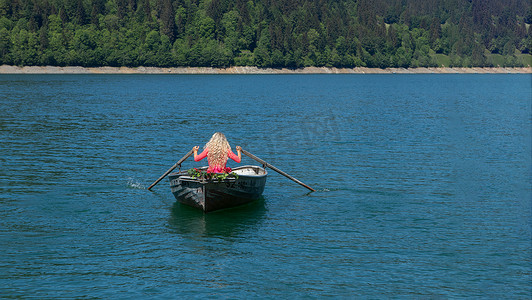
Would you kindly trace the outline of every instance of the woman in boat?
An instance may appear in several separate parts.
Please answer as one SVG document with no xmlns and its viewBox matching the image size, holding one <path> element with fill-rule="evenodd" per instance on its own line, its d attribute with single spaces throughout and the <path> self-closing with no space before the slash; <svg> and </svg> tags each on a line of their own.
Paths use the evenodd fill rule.
<svg viewBox="0 0 532 300">
<path fill-rule="evenodd" d="M 231 172 L 230 168 L 227 168 L 226 165 L 228 158 L 230 158 L 239 164 L 241 161 L 241 147 L 236 145 L 237 155 L 234 154 L 231 150 L 231 148 L 224 134 L 217 131 L 206 144 L 202 153 L 198 154 L 199 147 L 197 146 L 193 147 L 194 155 L 194 160 L 197 162 L 207 157 L 209 166 L 207 172 L 214 173 L 229 173 Z"/>
</svg>

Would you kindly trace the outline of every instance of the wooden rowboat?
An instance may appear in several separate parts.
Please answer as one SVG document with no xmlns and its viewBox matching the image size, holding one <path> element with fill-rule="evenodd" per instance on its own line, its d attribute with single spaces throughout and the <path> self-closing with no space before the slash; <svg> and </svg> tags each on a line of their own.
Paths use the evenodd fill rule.
<svg viewBox="0 0 532 300">
<path fill-rule="evenodd" d="M 239 177 L 228 177 L 222 180 L 214 179 L 194 178 L 189 175 L 187 171 L 183 171 L 169 174 L 171 190 L 177 201 L 183 204 L 197 208 L 207 212 L 238 206 L 258 199 L 262 195 L 266 182 L 267 172 L 263 167 L 247 165 L 236 168 L 232 170 Z M 199 170 L 206 170 L 208 167 L 204 167 Z"/>
</svg>

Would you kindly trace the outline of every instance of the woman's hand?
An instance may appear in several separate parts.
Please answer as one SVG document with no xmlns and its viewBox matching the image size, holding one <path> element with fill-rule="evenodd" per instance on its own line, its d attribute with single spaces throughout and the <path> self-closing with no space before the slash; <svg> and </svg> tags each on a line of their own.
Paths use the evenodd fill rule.
<svg viewBox="0 0 532 300">
<path fill-rule="evenodd" d="M 237 163 L 238 162 L 242 161 L 241 160 L 241 153 L 242 149 L 241 146 L 236 146 L 237 153 L 238 159 Z"/>
<path fill-rule="evenodd" d="M 195 146 L 191 149 L 193 150 L 194 160 L 196 160 L 196 158 L 198 155 L 199 146 Z"/>
</svg>

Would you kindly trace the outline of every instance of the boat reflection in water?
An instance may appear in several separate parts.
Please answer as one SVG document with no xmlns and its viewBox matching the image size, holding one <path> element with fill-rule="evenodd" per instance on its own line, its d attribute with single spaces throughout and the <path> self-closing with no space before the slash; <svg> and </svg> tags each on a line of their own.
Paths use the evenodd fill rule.
<svg viewBox="0 0 532 300">
<path fill-rule="evenodd" d="M 260 197 L 259 199 L 244 205 L 207 214 L 199 210 L 177 202 L 172 206 L 172 211 L 169 223 L 169 228 L 177 233 L 187 235 L 191 234 L 194 235 L 213 236 L 232 237 L 251 230 L 255 230 L 262 223 L 267 211 L 264 198 Z"/>
</svg>

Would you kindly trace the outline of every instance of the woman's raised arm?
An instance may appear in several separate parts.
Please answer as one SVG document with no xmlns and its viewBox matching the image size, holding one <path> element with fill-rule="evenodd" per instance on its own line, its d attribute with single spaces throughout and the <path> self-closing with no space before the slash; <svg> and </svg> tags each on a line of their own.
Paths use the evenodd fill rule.
<svg viewBox="0 0 532 300">
<path fill-rule="evenodd" d="M 229 158 L 233 159 L 235 162 L 240 163 L 241 161 L 241 148 L 240 146 L 236 146 L 237 154 L 239 155 L 235 155 L 230 149 L 228 153 Z"/>
<path fill-rule="evenodd" d="M 206 157 L 208 152 L 207 149 L 207 148 L 200 154 L 198 156 L 197 151 L 199 150 L 199 146 L 195 146 L 193 147 L 194 155 L 194 161 L 199 161 Z"/>
</svg>

